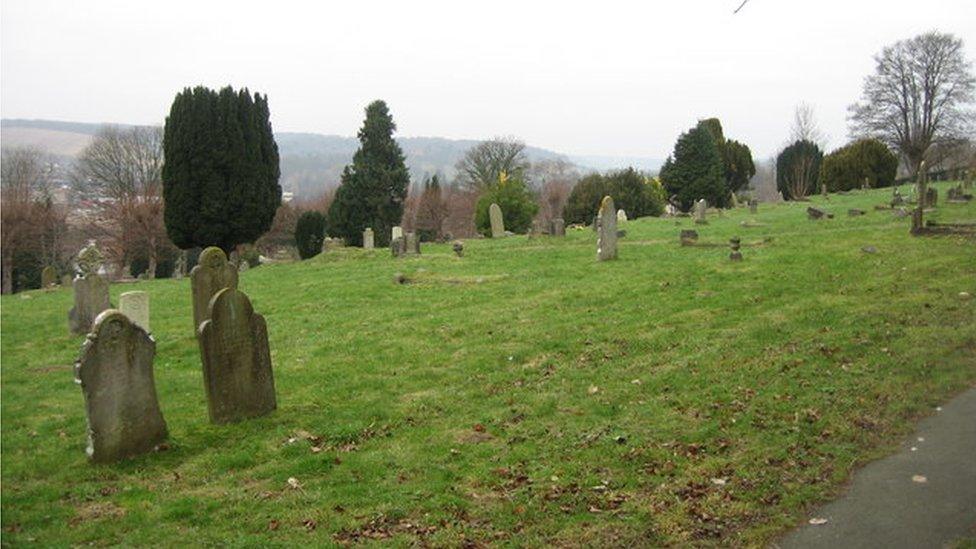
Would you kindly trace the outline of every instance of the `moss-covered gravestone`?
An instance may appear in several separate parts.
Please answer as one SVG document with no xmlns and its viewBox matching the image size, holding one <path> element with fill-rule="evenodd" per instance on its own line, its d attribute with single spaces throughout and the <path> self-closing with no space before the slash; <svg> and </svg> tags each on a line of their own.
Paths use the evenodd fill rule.
<svg viewBox="0 0 976 549">
<path fill-rule="evenodd" d="M 200 325 L 198 336 L 203 362 L 204 380 L 210 418 L 213 423 L 225 423 L 267 414 L 276 408 L 276 401 L 266 323 L 262 315 L 254 313 L 251 303 L 245 294 L 233 288 L 225 288 L 218 291 L 210 301 L 209 318 Z"/>
<path fill-rule="evenodd" d="M 73 281 L 74 305 L 68 314 L 69 328 L 72 334 L 85 334 L 90 330 L 96 317 L 104 310 L 111 308 L 109 293 L 109 283 L 101 275 L 90 273 L 82 277 L 77 278 Z"/>
<path fill-rule="evenodd" d="M 234 265 L 228 262 L 226 255 L 219 247 L 209 247 L 201 252 L 198 263 L 192 270 L 190 275 L 193 306 L 194 334 L 199 328 L 201 323 L 209 318 L 209 309 L 210 301 L 217 292 L 225 288 L 237 289 L 238 283 L 238 270 Z"/>
<path fill-rule="evenodd" d="M 597 257 L 598 261 L 603 261 L 617 258 L 617 216 L 613 201 L 610 196 L 605 196 L 602 201 L 597 218 L 597 229 L 598 233 L 597 248 Z"/>
<path fill-rule="evenodd" d="M 48 265 L 42 270 L 41 275 L 41 288 L 47 289 L 56 286 L 58 283 L 58 279 L 57 270 L 52 266 Z"/>
<path fill-rule="evenodd" d="M 82 348 L 81 355 L 75 366 L 75 379 L 81 386 L 84 398 L 88 425 L 88 438 L 87 455 L 93 462 L 111 462 L 150 451 L 167 437 L 167 428 L 159 407 L 154 381 L 153 364 L 155 353 L 155 340 L 118 310 L 110 309 L 101 313 L 96 319 L 92 330 Z"/>
<path fill-rule="evenodd" d="M 492 238 L 501 238 L 505 236 L 505 229 L 502 212 L 498 204 L 492 203 L 489 207 L 489 217 L 491 233 Z"/>
</svg>

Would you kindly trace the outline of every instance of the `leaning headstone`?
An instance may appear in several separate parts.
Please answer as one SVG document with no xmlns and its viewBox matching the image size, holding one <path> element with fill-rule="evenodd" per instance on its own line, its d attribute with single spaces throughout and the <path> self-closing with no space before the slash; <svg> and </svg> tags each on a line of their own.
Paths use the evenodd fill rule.
<svg viewBox="0 0 976 549">
<path fill-rule="evenodd" d="M 74 334 L 84 334 L 89 332 L 95 319 L 101 312 L 111 308 L 109 293 L 109 283 L 100 275 L 93 273 L 77 278 L 73 281 L 74 299 L 74 306 L 68 313 L 70 331 Z"/>
<path fill-rule="evenodd" d="M 627 221 L 628 218 L 626 212 L 622 209 L 618 209 L 617 212 L 617 220 L 618 222 Z"/>
<path fill-rule="evenodd" d="M 707 203 L 704 198 L 694 203 L 694 222 L 697 224 L 707 224 L 706 214 L 707 208 Z"/>
<path fill-rule="evenodd" d="M 561 218 L 555 218 L 551 221 L 550 234 L 553 236 L 565 236 L 565 221 Z"/>
<path fill-rule="evenodd" d="M 505 230 L 502 212 L 498 204 L 492 203 L 489 208 L 489 213 L 491 233 L 492 238 L 500 238 L 504 236 Z"/>
<path fill-rule="evenodd" d="M 266 323 L 263 316 L 254 312 L 249 299 L 245 294 L 233 288 L 223 288 L 216 293 L 209 304 L 209 318 L 199 325 L 198 336 L 203 361 L 204 379 L 210 419 L 214 423 L 226 423 L 264 415 L 277 408 Z"/>
<path fill-rule="evenodd" d="M 613 201 L 610 196 L 605 196 L 602 200 L 597 220 L 598 229 L 597 250 L 597 261 L 603 261 L 617 258 L 617 217 Z"/>
<path fill-rule="evenodd" d="M 75 381 L 81 385 L 86 408 L 88 440 L 86 452 L 91 461 L 101 463 L 115 461 L 150 451 L 167 438 L 167 428 L 158 404 L 153 372 L 155 340 L 118 310 L 109 309 L 101 313 L 96 319 L 75 366 Z"/>
<path fill-rule="evenodd" d="M 754 199 L 750 199 L 748 203 L 749 204 L 750 214 L 754 215 L 758 213 L 758 200 Z"/>
<path fill-rule="evenodd" d="M 119 298 L 119 310 L 134 323 L 148 333 L 151 332 L 150 325 L 149 302 L 149 296 L 147 292 L 141 291 L 131 291 L 122 293 Z"/>
<path fill-rule="evenodd" d="M 402 237 L 403 235 L 402 227 L 398 226 L 393 226 L 391 229 L 391 241 Z"/>
<path fill-rule="evenodd" d="M 42 269 L 41 276 L 41 287 L 45 289 L 52 287 L 57 285 L 58 279 L 57 274 L 57 270 L 52 266 L 48 265 Z"/>
<path fill-rule="evenodd" d="M 692 246 L 696 244 L 699 236 L 696 230 L 681 230 L 680 235 L 680 242 L 682 246 Z"/>
<path fill-rule="evenodd" d="M 196 333 L 201 323 L 209 318 L 209 305 L 211 300 L 216 293 L 225 288 L 237 289 L 238 283 L 238 271 L 233 264 L 229 263 L 225 254 L 219 247 L 208 247 L 199 255 L 199 262 L 190 272 L 193 309 L 194 333 Z"/>
<path fill-rule="evenodd" d="M 363 232 L 363 249 L 367 249 L 369 250 L 374 248 L 374 234 L 372 228 L 366 228 Z"/>
<path fill-rule="evenodd" d="M 742 255 L 740 251 L 740 246 L 741 242 L 739 237 L 734 237 L 729 240 L 731 252 L 729 258 L 732 261 L 742 261 Z"/>
</svg>

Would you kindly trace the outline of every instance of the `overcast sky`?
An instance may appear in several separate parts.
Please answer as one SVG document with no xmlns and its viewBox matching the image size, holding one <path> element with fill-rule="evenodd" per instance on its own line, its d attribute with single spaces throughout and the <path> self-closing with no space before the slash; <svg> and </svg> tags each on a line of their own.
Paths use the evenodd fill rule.
<svg viewBox="0 0 976 549">
<path fill-rule="evenodd" d="M 885 45 L 935 28 L 964 38 L 968 59 L 976 58 L 976 0 L 875 1 L 847 0 L 750 0 L 737 15 L 731 14 L 742 0 L 540 2 L 506 1 L 289 2 L 4 0 L 0 6 L 0 110 L 5 118 L 39 118 L 87 122 L 162 123 L 176 92 L 188 85 L 243 86 L 268 94 L 275 130 L 354 135 L 361 123 L 365 104 L 378 97 L 388 101 L 401 135 L 470 138 L 511 135 L 535 145 L 567 153 L 667 157 L 678 134 L 701 118 L 718 115 L 728 136 L 746 142 L 760 158 L 773 153 L 786 140 L 795 104 L 802 101 L 813 105 L 831 147 L 846 140 L 846 106 L 858 98 L 863 78 L 873 69 L 872 56 Z"/>
</svg>

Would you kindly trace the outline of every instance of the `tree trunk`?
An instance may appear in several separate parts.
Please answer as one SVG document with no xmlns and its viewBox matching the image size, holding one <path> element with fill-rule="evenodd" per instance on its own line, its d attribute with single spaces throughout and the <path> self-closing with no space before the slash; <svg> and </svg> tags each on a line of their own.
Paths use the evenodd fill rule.
<svg viewBox="0 0 976 549">
<path fill-rule="evenodd" d="M 154 280 L 158 258 L 158 252 L 155 238 L 150 238 L 148 244 L 148 265 L 146 278 L 150 280 Z"/>
</svg>

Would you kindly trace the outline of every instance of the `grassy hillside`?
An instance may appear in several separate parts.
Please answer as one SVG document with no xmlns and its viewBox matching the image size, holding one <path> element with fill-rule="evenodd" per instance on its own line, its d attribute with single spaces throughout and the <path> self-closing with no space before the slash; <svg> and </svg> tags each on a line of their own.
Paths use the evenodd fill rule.
<svg viewBox="0 0 976 549">
<path fill-rule="evenodd" d="M 856 465 L 891 450 L 916 419 L 976 380 L 976 299 L 962 299 L 959 292 L 976 293 L 976 239 L 959 237 L 912 238 L 907 219 L 871 209 L 891 194 L 884 190 L 829 198 L 835 220 L 807 221 L 804 204 L 763 205 L 755 217 L 742 208 L 697 228 L 706 247 L 681 248 L 677 233 L 691 221 L 650 218 L 626 222 L 618 261 L 596 263 L 593 231 L 573 231 L 564 239 L 469 240 L 461 260 L 445 245 L 425 245 L 421 257 L 394 261 L 386 250 L 341 249 L 302 263 L 265 266 L 242 273 L 241 287 L 268 321 L 279 409 L 268 417 L 226 426 L 209 425 L 198 352 L 192 329 L 189 281 L 164 280 L 112 286 L 112 296 L 136 288 L 150 292 L 157 349 L 156 382 L 170 437 L 168 449 L 110 467 L 86 463 L 84 405 L 70 368 L 82 340 L 66 332 L 70 291 L 33 292 L 2 298 L 2 522 L 4 543 L 265 546 L 393 539 L 400 544 L 509 543 L 523 545 L 762 544 L 797 521 L 807 507 L 836 493 Z M 940 206 L 936 218 L 976 221 L 976 204 Z M 744 262 L 728 262 L 727 239 L 742 236 Z M 870 210 L 864 217 L 846 217 L 849 206 Z M 409 285 L 393 284 L 397 271 L 413 279 Z M 744 228 L 747 218 L 763 226 Z"/>
</svg>

